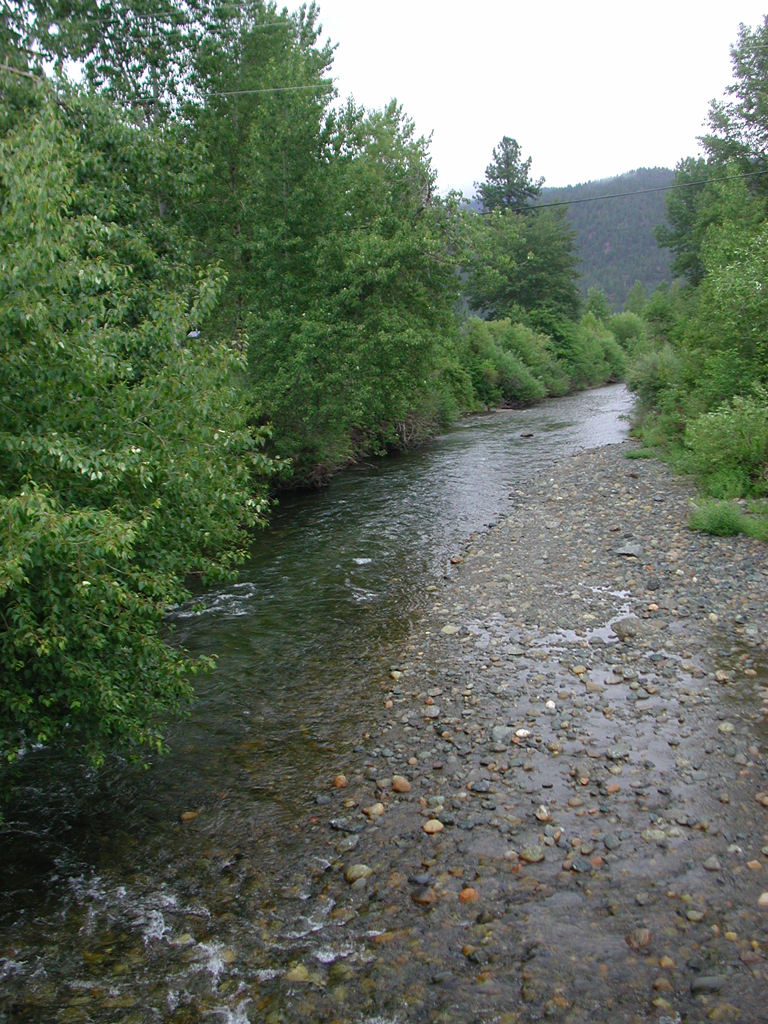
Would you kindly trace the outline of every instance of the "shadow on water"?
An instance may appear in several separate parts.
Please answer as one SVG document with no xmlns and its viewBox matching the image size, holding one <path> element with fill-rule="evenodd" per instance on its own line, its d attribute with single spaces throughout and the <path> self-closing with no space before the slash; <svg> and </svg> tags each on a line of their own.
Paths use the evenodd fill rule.
<svg viewBox="0 0 768 1024">
<path fill-rule="evenodd" d="M 113 760 L 99 776 L 59 761 L 45 751 L 27 755 L 21 791 L 6 815 L 8 827 L 0 839 L 1 941 L 56 942 L 62 958 L 95 900 L 83 879 L 99 879 L 111 891 L 124 894 L 110 914 L 130 918 L 126 893 L 133 884 L 171 886 L 179 866 L 217 849 L 257 851 L 265 874 L 290 860 L 310 798 L 369 729 L 381 702 L 377 679 L 385 677 L 396 643 L 405 636 L 419 607 L 425 584 L 445 571 L 446 562 L 467 534 L 494 520 L 530 476 L 540 474 L 554 461 L 580 449 L 621 441 L 632 399 L 622 386 L 612 386 L 549 402 L 533 409 L 470 417 L 423 450 L 367 462 L 336 477 L 324 492 L 287 495 L 276 510 L 269 529 L 254 539 L 251 559 L 235 584 L 214 591 L 169 615 L 177 641 L 196 654 L 217 654 L 217 671 L 198 683 L 198 699 L 189 717 L 169 731 L 171 753 L 145 773 Z M 198 871 L 196 898 L 206 907 L 218 899 Z M 200 812 L 192 832 L 178 818 L 183 811 Z"/>
</svg>

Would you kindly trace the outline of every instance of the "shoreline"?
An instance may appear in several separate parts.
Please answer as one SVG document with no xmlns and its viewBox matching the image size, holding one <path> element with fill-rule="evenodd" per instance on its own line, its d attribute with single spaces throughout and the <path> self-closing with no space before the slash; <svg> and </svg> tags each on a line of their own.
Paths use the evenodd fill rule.
<svg viewBox="0 0 768 1024">
<path fill-rule="evenodd" d="M 298 997 L 319 1022 L 375 1012 L 388 1020 L 528 1022 L 550 1016 L 575 1021 L 694 1020 L 762 1020 L 768 945 L 768 910 L 759 903 L 768 886 L 768 809 L 755 797 L 768 789 L 768 734 L 758 687 L 768 687 L 768 547 L 759 541 L 692 534 L 686 526 L 693 487 L 655 460 L 627 460 L 625 443 L 567 457 L 515 495 L 515 506 L 497 525 L 471 538 L 445 577 L 428 586 L 430 604 L 381 685 L 383 713 L 334 781 L 329 779 L 310 814 L 316 849 L 328 865 L 313 881 L 313 894 L 335 908 L 328 916 L 354 950 L 320 971 L 312 969 L 311 943 L 293 950 L 278 986 L 286 1012 Z"/>
</svg>

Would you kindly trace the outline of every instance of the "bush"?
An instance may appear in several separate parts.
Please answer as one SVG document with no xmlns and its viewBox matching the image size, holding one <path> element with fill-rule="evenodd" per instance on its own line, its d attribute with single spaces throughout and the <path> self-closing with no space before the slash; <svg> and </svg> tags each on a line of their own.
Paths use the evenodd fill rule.
<svg viewBox="0 0 768 1024">
<path fill-rule="evenodd" d="M 519 358 L 543 384 L 548 395 L 563 395 L 568 391 L 569 381 L 566 369 L 553 352 L 552 341 L 546 334 L 535 331 L 526 325 L 506 320 L 490 321 L 488 327 L 499 346 Z"/>
<path fill-rule="evenodd" d="M 627 383 L 630 389 L 638 395 L 642 404 L 649 408 L 657 404 L 662 392 L 676 385 L 681 367 L 681 360 L 670 344 L 666 343 L 659 348 L 646 352 L 631 364 L 627 373 Z"/>
<path fill-rule="evenodd" d="M 458 350 L 460 361 L 470 378 L 476 402 L 487 405 L 510 404 L 529 404 L 545 397 L 547 389 L 517 354 L 502 347 L 499 341 L 509 329 L 509 321 L 491 323 L 472 317 L 465 324 Z"/>
<path fill-rule="evenodd" d="M 740 533 L 743 516 L 739 509 L 730 501 L 716 501 L 702 504 L 691 514 L 689 521 L 690 528 L 718 536 L 732 536 Z"/>
<path fill-rule="evenodd" d="M 641 317 L 635 313 L 625 312 L 613 316 L 608 323 L 608 327 L 624 350 L 632 354 L 645 340 L 647 335 L 645 323 Z"/>
<path fill-rule="evenodd" d="M 733 536 L 740 533 L 764 541 L 768 540 L 768 512 L 753 507 L 753 515 L 746 515 L 731 501 L 708 501 L 697 507 L 690 516 L 689 525 L 691 529 L 717 536 Z"/>
<path fill-rule="evenodd" d="M 758 385 L 748 397 L 736 396 L 713 411 L 699 416 L 686 426 L 685 441 L 690 469 L 698 478 L 707 491 L 717 497 L 735 497 L 768 492 L 768 390 Z"/>
<path fill-rule="evenodd" d="M 567 358 L 569 366 L 572 386 L 594 386 L 610 380 L 621 380 L 625 371 L 625 356 L 614 335 L 591 313 L 587 313 L 576 327 L 574 340 Z"/>
</svg>

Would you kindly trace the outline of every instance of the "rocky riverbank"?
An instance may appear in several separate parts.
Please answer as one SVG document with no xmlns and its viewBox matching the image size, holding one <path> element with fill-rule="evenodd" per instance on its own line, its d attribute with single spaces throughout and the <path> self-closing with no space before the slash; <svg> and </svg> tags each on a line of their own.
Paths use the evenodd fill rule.
<svg viewBox="0 0 768 1024">
<path fill-rule="evenodd" d="M 430 606 L 382 684 L 382 714 L 357 749 L 355 763 L 340 763 L 309 814 L 320 858 L 302 898 L 307 931 L 280 947 L 283 964 L 260 995 L 265 1020 L 522 1022 L 548 1018 L 578 1021 L 768 1021 L 768 770 L 768 735 L 762 710 L 768 697 L 768 550 L 760 541 L 712 538 L 686 529 L 693 488 L 657 462 L 626 459 L 623 445 L 564 459 L 533 487 L 514 494 L 514 511 L 457 551 L 444 577 L 428 587 Z M 276 948 L 266 941 L 261 963 L 275 965 Z"/>
</svg>

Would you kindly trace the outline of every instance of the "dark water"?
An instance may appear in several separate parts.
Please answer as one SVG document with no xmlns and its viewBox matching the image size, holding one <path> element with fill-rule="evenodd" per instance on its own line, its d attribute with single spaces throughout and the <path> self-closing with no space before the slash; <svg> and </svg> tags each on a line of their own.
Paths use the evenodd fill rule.
<svg viewBox="0 0 768 1024">
<path fill-rule="evenodd" d="M 417 615 L 425 585 L 444 572 L 448 560 L 469 533 L 496 519 L 526 480 L 569 452 L 621 441 L 632 400 L 622 386 L 613 386 L 550 402 L 533 410 L 501 412 L 470 418 L 422 451 L 366 463 L 337 477 L 325 491 L 283 498 L 269 529 L 255 539 L 251 560 L 237 582 L 173 613 L 176 639 L 194 653 L 216 653 L 218 669 L 199 683 L 199 698 L 190 717 L 170 731 L 171 754 L 145 773 L 115 761 L 97 778 L 40 752 L 27 757 L 22 793 L 7 814 L 0 845 L 0 1020 L 37 1020 L 62 1011 L 68 1020 L 135 1020 L 135 998 L 155 1007 L 153 1020 L 173 1012 L 178 992 L 199 989 L 199 1003 L 228 1020 L 217 984 L 225 943 L 255 946 L 253 913 L 296 898 L 291 866 L 312 857 L 311 842 L 304 829 L 313 796 L 374 723 L 381 703 L 378 682 L 387 673 L 394 649 Z M 228 891 L 227 869 L 247 861 L 252 881 L 248 915 Z M 195 921 L 212 936 L 191 961 L 178 954 L 174 939 Z M 179 820 L 182 812 L 200 812 L 188 825 Z M 130 974 L 130 994 L 120 980 Z"/>
</svg>

